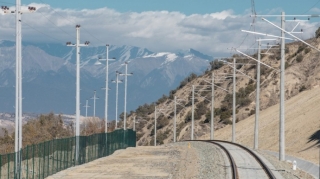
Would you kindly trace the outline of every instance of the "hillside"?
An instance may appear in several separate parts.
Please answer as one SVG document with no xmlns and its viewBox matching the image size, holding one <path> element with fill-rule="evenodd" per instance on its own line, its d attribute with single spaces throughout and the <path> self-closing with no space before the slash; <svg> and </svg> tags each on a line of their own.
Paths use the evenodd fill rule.
<svg viewBox="0 0 320 179">
<path fill-rule="evenodd" d="M 319 91 L 319 86 L 311 90 L 305 91 L 286 101 L 285 128 L 285 135 L 286 139 L 285 143 L 287 155 L 295 156 L 301 158 L 317 163 L 319 162 L 319 148 L 316 147 L 317 140 L 309 142 L 309 140 L 314 133 L 319 130 L 320 126 L 319 111 L 320 100 Z M 279 152 L 279 106 L 278 104 L 261 111 L 259 121 L 259 149 L 268 150 Z M 253 147 L 254 135 L 254 123 L 255 117 L 253 115 L 248 118 L 237 123 L 236 128 L 236 142 L 243 144 L 251 148 Z M 231 124 L 215 132 L 215 138 L 222 140 L 231 140 Z M 201 139 L 208 139 L 211 137 L 207 134 L 201 137 Z"/>
<path fill-rule="evenodd" d="M 211 81 L 211 74 L 214 73 L 216 77 L 223 73 L 231 73 L 233 68 L 216 61 L 211 63 L 211 69 L 199 76 L 192 74 L 179 84 L 181 85 L 175 89 L 170 91 L 169 95 L 165 95 L 156 102 L 140 106 L 136 111 L 131 111 L 128 118 L 128 125 L 132 128 L 132 121 L 133 117 L 142 118 L 137 125 L 137 145 L 153 145 L 154 131 L 154 112 L 155 106 L 159 109 L 170 108 L 170 109 L 157 114 L 157 143 L 161 144 L 173 141 L 173 117 L 174 95 L 179 99 L 184 100 L 183 107 L 178 106 L 177 113 L 177 141 L 190 139 L 191 111 L 191 89 L 192 85 L 209 85 L 205 81 Z M 302 113 L 302 106 L 308 106 L 302 102 L 297 102 L 289 99 L 304 91 L 305 93 L 318 87 L 320 83 L 319 53 L 299 42 L 293 42 L 286 45 L 285 96 L 288 105 L 297 106 L 294 110 L 288 106 L 286 109 L 286 119 L 295 117 L 295 121 L 301 119 L 294 112 L 298 112 Z M 237 76 L 236 82 L 237 94 L 237 121 L 251 121 L 255 112 L 255 89 L 256 85 L 255 81 L 243 76 Z M 280 82 L 279 72 L 261 65 L 261 76 L 260 111 L 269 110 L 272 108 L 278 109 Z M 195 102 L 195 139 L 204 139 L 210 132 L 210 108 L 211 90 L 197 92 L 203 97 L 197 96 Z M 230 132 L 224 135 L 223 131 L 227 131 L 230 126 L 224 129 L 223 127 L 230 124 L 232 116 L 232 94 L 215 88 L 215 130 L 220 129 L 215 135 L 227 136 L 232 134 Z M 307 128 L 302 141 L 296 144 L 292 144 L 292 148 L 286 149 L 295 156 L 305 145 L 309 136 L 319 130 L 320 122 L 310 112 L 304 112 L 305 118 L 311 121 L 304 124 L 303 128 Z M 237 69 L 256 79 L 256 71 L 255 62 L 237 55 L 225 60 L 231 61 L 233 57 L 238 58 L 237 62 L 246 63 L 251 63 L 247 65 L 237 65 Z M 272 49 L 270 54 L 266 54 L 262 55 L 261 61 L 271 66 L 276 69 L 280 69 L 280 49 Z M 221 81 L 220 86 L 232 92 L 232 78 L 228 77 Z M 320 38 L 314 38 L 306 41 L 319 48 Z M 299 128 L 290 128 L 291 125 L 298 126 L 288 120 L 286 128 L 290 132 L 294 129 L 299 132 Z M 279 112 L 275 111 L 273 119 L 278 122 Z M 261 126 L 261 131 L 268 130 L 262 123 Z M 277 151 L 277 146 L 274 145 L 269 149 Z M 301 153 L 301 157 L 312 160 L 314 159 L 305 156 Z M 317 103 L 313 105 L 315 108 L 319 106 Z M 252 57 L 257 57 L 257 54 L 253 54 Z M 279 136 L 273 132 L 274 137 Z M 205 86 L 196 89 L 204 89 Z M 288 141 L 289 145 L 294 142 Z M 270 148 L 262 146 L 262 148 Z M 206 98 L 210 100 L 203 100 Z M 242 123 L 248 125 L 247 123 Z"/>
</svg>

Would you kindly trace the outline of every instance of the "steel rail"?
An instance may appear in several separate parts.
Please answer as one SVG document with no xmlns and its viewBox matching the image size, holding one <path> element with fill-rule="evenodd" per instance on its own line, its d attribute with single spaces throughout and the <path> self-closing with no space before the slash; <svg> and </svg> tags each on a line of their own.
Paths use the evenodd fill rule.
<svg viewBox="0 0 320 179">
<path fill-rule="evenodd" d="M 196 140 L 185 140 L 188 141 L 196 141 L 205 142 L 216 145 L 223 150 L 226 154 L 228 158 L 230 163 L 230 167 L 231 171 L 232 179 L 239 179 L 238 173 L 237 166 L 230 152 L 222 145 L 214 141 L 197 140 Z"/>
<path fill-rule="evenodd" d="M 271 171 L 267 165 L 262 161 L 260 157 L 251 150 L 248 148 L 240 144 L 227 141 L 219 140 L 212 140 L 215 142 L 219 142 L 231 144 L 239 147 L 243 149 L 249 153 L 249 154 L 253 156 L 262 168 L 270 179 L 276 179 L 276 178 Z"/>
</svg>

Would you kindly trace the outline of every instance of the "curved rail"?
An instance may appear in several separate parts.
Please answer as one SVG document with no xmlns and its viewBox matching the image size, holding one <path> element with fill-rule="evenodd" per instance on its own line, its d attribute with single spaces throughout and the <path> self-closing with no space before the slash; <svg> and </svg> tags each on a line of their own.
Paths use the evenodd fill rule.
<svg viewBox="0 0 320 179">
<path fill-rule="evenodd" d="M 271 179 L 276 179 L 276 178 L 273 174 L 269 168 L 260 158 L 260 157 L 251 150 L 244 146 L 239 144 L 227 141 L 217 140 L 210 140 L 208 141 L 221 142 L 230 144 L 235 145 L 245 150 L 254 157 L 268 176 Z"/>
<path fill-rule="evenodd" d="M 219 147 L 225 152 L 229 160 L 230 164 L 232 179 L 239 179 L 237 167 L 235 162 L 232 156 L 228 150 L 222 145 L 214 141 L 197 140 L 185 140 L 188 141 L 196 141 L 205 142 L 217 145 Z"/>
<path fill-rule="evenodd" d="M 235 162 L 229 151 L 222 145 L 216 142 L 212 141 L 208 141 L 206 142 L 214 144 L 218 146 L 222 149 L 224 150 L 227 155 L 229 160 L 232 173 L 232 177 L 233 179 L 237 179 L 239 178 L 238 173 L 237 167 Z"/>
</svg>

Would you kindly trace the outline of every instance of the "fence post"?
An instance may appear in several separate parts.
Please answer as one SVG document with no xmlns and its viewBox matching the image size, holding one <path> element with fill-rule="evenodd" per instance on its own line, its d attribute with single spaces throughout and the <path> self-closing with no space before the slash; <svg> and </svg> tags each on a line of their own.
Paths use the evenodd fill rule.
<svg viewBox="0 0 320 179">
<path fill-rule="evenodd" d="M 8 158 L 7 156 L 8 166 L 8 175 L 7 175 L 9 179 L 10 177 L 10 154 L 7 154 Z M 15 161 L 17 160 L 14 158 L 14 176 L 16 173 L 16 166 L 15 168 L 16 164 Z M 14 156 L 16 156 L 15 154 Z"/>
<path fill-rule="evenodd" d="M 29 161 L 28 163 L 29 159 L 29 151 L 28 153 L 29 149 L 29 144 L 26 148 L 27 150 L 26 159 L 27 165 L 26 169 L 27 167 L 26 172 L 26 178 L 28 179 L 29 177 L 28 178 L 29 174 L 29 166 L 28 165 Z"/>
</svg>

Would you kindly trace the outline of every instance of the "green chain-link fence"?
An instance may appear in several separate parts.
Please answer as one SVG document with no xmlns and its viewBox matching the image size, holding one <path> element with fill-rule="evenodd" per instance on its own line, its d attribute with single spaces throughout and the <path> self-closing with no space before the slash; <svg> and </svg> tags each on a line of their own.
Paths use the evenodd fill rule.
<svg viewBox="0 0 320 179">
<path fill-rule="evenodd" d="M 131 129 L 127 130 L 120 129 L 110 133 L 95 134 L 90 136 L 70 137 L 72 138 L 57 139 L 25 147 L 21 152 L 21 164 L 16 164 L 16 153 L 0 155 L 0 164 L 1 168 L 0 173 L 0 179 L 41 179 L 65 169 L 76 165 L 80 165 L 111 154 L 118 149 L 124 149 L 128 147 L 136 147 L 136 132 Z M 76 154 L 76 144 L 79 140 L 79 154 L 77 158 Z M 19 168 L 21 168 L 21 172 L 19 172 Z"/>
</svg>

